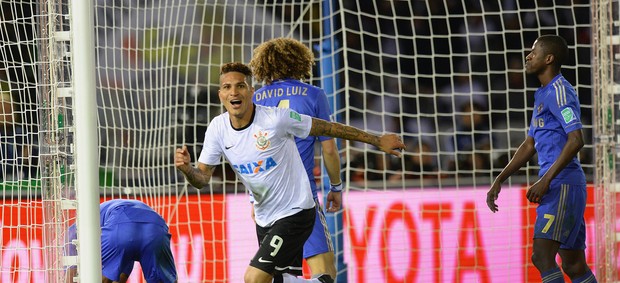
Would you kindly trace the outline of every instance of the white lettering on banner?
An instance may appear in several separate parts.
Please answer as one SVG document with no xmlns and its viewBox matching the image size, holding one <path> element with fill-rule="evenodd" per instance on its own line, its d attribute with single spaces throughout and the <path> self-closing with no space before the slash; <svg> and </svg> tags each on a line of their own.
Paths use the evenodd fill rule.
<svg viewBox="0 0 620 283">
<path fill-rule="evenodd" d="M 345 260 L 349 269 L 348 276 L 349 282 L 517 282 L 524 281 L 526 270 L 530 271 L 526 265 L 527 256 L 522 254 L 531 232 L 523 229 L 533 224 L 533 219 L 524 217 L 534 217 L 534 206 L 530 208 L 531 214 L 526 214 L 523 208 L 523 188 L 516 187 L 511 190 L 504 190 L 498 202 L 501 209 L 498 213 L 491 213 L 486 206 L 486 189 L 466 189 L 437 191 L 429 190 L 422 191 L 416 190 L 377 192 L 362 192 L 350 193 L 347 197 L 347 208 L 345 212 L 345 242 Z M 594 245 L 589 244 L 588 261 L 593 261 Z M 594 243 L 593 231 L 588 231 L 588 243 Z M 588 222 L 588 230 L 593 229 L 592 222 Z"/>
<path fill-rule="evenodd" d="M 418 190 L 414 189 L 377 192 L 350 191 L 347 195 L 344 218 L 344 260 L 347 265 L 348 283 L 383 282 L 482 282 L 524 282 L 531 274 L 533 267 L 529 261 L 529 255 L 523 254 L 530 241 L 535 214 L 535 207 L 531 206 L 528 211 L 524 210 L 524 186 L 505 187 L 497 202 L 501 210 L 496 213 L 490 212 L 485 202 L 488 188 L 468 188 L 433 190 Z M 228 246 L 227 256 L 230 282 L 242 282 L 245 268 L 257 249 L 255 229 L 250 216 L 250 208 L 245 195 L 227 196 L 227 241 L 232 244 Z M 586 255 L 589 262 L 594 260 L 595 244 L 593 215 L 587 215 L 587 244 Z M 620 232 L 620 218 L 615 229 Z"/>
<path fill-rule="evenodd" d="M 204 248 L 203 236 L 197 234 L 192 236 L 192 241 L 189 241 L 189 236 L 185 235 L 179 236 L 177 247 L 177 249 L 173 249 L 173 253 L 177 266 L 178 282 L 201 282 L 202 278 L 201 277 L 202 273 L 207 271 L 202 270 L 204 258 L 203 252 Z M 188 251 L 192 252 L 191 261 L 188 257 Z"/>
<path fill-rule="evenodd" d="M 349 205 L 345 217 L 349 218 L 348 232 L 350 239 L 348 244 L 352 251 L 348 266 L 353 269 L 349 273 L 350 282 L 493 282 L 489 269 L 489 257 L 497 251 L 488 251 L 484 244 L 494 240 L 485 239 L 475 202 L 470 200 L 437 202 L 437 200 L 403 201 L 411 198 L 401 196 L 392 199 L 388 196 L 362 196 L 352 201 L 351 194 L 347 199 L 355 205 Z M 503 259 L 492 258 L 494 264 Z M 515 237 L 515 242 L 520 242 L 520 237 Z M 363 200 L 381 200 L 376 202 Z"/>
<path fill-rule="evenodd" d="M 44 272 L 46 268 L 42 264 L 42 251 L 40 239 L 32 240 L 28 246 L 24 240 L 14 239 L 7 242 L 2 245 L 0 261 L 0 283 L 30 283 L 45 282 L 45 276 Z M 178 243 L 171 243 L 177 269 L 178 277 L 178 282 L 201 282 L 202 278 L 204 260 L 203 245 L 203 237 L 200 235 L 193 235 L 191 242 L 188 235 L 182 235 L 178 237 Z M 143 278 L 140 264 L 136 263 L 133 271 L 128 280 L 129 283 L 141 283 Z M 189 251 L 191 251 L 191 259 L 189 259 Z"/>
<path fill-rule="evenodd" d="M 44 282 L 44 271 L 42 259 L 42 246 L 40 240 L 36 239 L 37 240 L 31 240 L 31 244 L 29 248 L 31 255 L 32 265 L 31 269 L 35 269 L 32 272 L 34 273 L 32 277 L 33 277 L 33 282 Z"/>
<path fill-rule="evenodd" d="M 345 261 L 348 267 L 348 283 L 380 282 L 522 282 L 534 275 L 527 255 L 523 254 L 531 232 L 523 230 L 532 228 L 534 206 L 528 217 L 523 209 L 524 187 L 504 188 L 498 203 L 500 211 L 492 214 L 485 205 L 486 189 L 463 188 L 458 190 L 410 190 L 375 192 L 348 192 L 344 223 Z M 50 269 L 43 262 L 39 228 L 14 235 L 16 224 L 5 225 L 0 220 L 0 283 L 45 282 L 45 272 Z M 228 244 L 225 257 L 227 282 L 242 282 L 244 273 L 258 246 L 256 236 L 255 226 L 250 217 L 250 206 L 245 195 L 226 196 L 226 233 L 225 240 Z M 213 253 L 214 246 L 205 241 L 201 235 L 173 235 L 172 251 L 174 255 L 180 282 L 201 282 L 215 270 L 204 270 L 206 253 Z M 590 263 L 596 256 L 593 208 L 586 212 L 587 236 L 586 256 Z M 132 283 L 141 283 L 141 270 L 135 269 L 130 278 Z M 620 231 L 620 217 L 616 222 L 616 231 Z M 620 258 L 617 254 L 616 262 L 620 271 Z"/>
<path fill-rule="evenodd" d="M 41 263 L 41 246 L 39 240 L 33 240 L 29 248 L 24 241 L 17 239 L 12 239 L 2 246 L 2 255 L 0 264 L 1 282 L 25 283 L 34 282 L 43 282 L 44 275 Z M 32 281 L 29 280 L 32 275 Z"/>
</svg>

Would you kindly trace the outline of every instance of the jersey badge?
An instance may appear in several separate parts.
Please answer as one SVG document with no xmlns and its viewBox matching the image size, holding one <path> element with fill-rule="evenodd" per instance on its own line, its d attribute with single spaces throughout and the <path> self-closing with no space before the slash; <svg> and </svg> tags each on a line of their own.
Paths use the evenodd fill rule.
<svg viewBox="0 0 620 283">
<path fill-rule="evenodd" d="M 295 119 L 293 120 L 301 121 L 301 117 L 297 112 L 293 111 L 291 111 L 290 114 L 290 118 Z"/>
<path fill-rule="evenodd" d="M 568 123 L 575 119 L 575 116 L 571 108 L 566 108 L 561 111 L 561 113 L 562 115 L 565 123 Z"/>
<path fill-rule="evenodd" d="M 256 139 L 256 147 L 258 150 L 263 151 L 269 147 L 270 145 L 270 141 L 267 137 L 268 134 L 265 132 L 259 130 L 259 132 L 253 135 Z"/>
</svg>

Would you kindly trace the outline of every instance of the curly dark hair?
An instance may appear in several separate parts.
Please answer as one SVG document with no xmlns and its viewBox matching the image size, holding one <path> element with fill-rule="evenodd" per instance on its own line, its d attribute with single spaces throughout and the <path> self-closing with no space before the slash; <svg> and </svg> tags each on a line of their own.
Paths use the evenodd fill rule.
<svg viewBox="0 0 620 283">
<path fill-rule="evenodd" d="M 252 76 L 252 70 L 246 65 L 242 63 L 238 62 L 229 62 L 231 63 L 226 63 L 221 66 L 220 71 L 220 75 L 222 75 L 231 72 L 238 72 L 243 74 L 247 77 L 251 78 Z"/>
<path fill-rule="evenodd" d="M 288 78 L 293 79 L 302 80 L 310 78 L 314 64 L 314 55 L 310 49 L 299 41 L 291 38 L 276 38 L 265 42 L 256 47 L 253 52 L 253 56 L 249 64 L 254 74 L 254 78 L 259 82 L 264 82 L 269 85 L 275 80 Z"/>
</svg>

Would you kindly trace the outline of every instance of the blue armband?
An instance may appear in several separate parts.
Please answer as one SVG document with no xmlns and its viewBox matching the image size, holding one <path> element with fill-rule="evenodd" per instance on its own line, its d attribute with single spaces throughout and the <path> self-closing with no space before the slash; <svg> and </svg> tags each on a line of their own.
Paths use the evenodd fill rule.
<svg viewBox="0 0 620 283">
<path fill-rule="evenodd" d="M 331 184 L 331 186 L 330 191 L 333 192 L 342 192 L 342 188 L 343 188 L 342 182 L 339 184 L 335 184 L 337 185 Z"/>
</svg>

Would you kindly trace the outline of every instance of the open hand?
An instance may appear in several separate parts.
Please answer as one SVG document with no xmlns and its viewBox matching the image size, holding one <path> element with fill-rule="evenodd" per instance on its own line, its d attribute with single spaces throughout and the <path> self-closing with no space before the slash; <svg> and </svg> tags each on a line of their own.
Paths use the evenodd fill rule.
<svg viewBox="0 0 620 283">
<path fill-rule="evenodd" d="M 491 188 L 488 192 L 486 201 L 487 205 L 491 211 L 495 213 L 496 212 L 498 211 L 498 206 L 495 201 L 498 199 L 498 196 L 501 190 L 501 184 L 494 182 Z"/>
<path fill-rule="evenodd" d="M 401 151 L 399 150 L 403 150 L 407 148 L 406 147 L 399 136 L 395 134 L 385 134 L 380 137 L 380 143 L 378 147 L 383 151 L 390 154 L 400 157 L 401 155 Z"/>
</svg>

